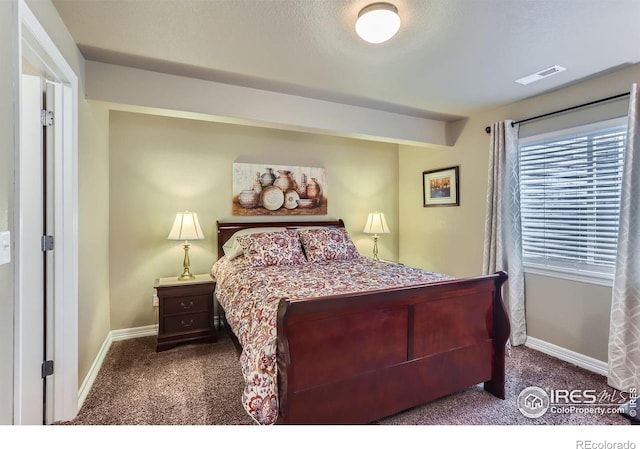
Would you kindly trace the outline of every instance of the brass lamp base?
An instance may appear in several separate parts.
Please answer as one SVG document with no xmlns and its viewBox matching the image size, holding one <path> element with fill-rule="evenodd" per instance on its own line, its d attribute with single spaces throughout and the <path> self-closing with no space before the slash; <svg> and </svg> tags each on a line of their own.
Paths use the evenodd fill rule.
<svg viewBox="0 0 640 449">
<path fill-rule="evenodd" d="M 189 272 L 187 271 L 185 271 L 182 275 L 178 277 L 178 280 L 184 281 L 185 280 L 191 280 L 195 279 L 195 276 Z"/>
<path fill-rule="evenodd" d="M 178 278 L 179 281 L 192 280 L 196 278 L 190 271 L 189 247 L 188 241 L 185 241 L 184 247 L 185 253 L 183 264 L 184 269 L 182 274 Z"/>
<path fill-rule="evenodd" d="M 379 260 L 378 253 L 378 246 L 377 244 L 379 236 L 376 234 L 374 234 L 373 238 L 374 242 L 373 253 L 373 259 L 375 260 Z"/>
</svg>

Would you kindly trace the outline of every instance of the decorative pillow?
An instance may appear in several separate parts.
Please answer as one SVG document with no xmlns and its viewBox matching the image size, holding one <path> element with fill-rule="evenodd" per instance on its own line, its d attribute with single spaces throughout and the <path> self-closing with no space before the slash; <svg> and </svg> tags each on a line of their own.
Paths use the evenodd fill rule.
<svg viewBox="0 0 640 449">
<path fill-rule="evenodd" d="M 345 228 L 339 227 L 334 228 L 310 229 L 297 230 L 308 262 L 315 262 L 329 260 L 346 260 L 359 258 L 361 257 L 357 249 L 353 243 Z"/>
<path fill-rule="evenodd" d="M 286 229 L 282 227 L 257 227 L 255 228 L 249 228 L 240 230 L 234 233 L 228 241 L 224 243 L 223 248 L 224 253 L 226 257 L 230 260 L 232 260 L 239 256 L 243 254 L 243 250 L 239 243 L 238 244 L 237 238 L 241 236 L 259 233 L 282 231 Z"/>
<path fill-rule="evenodd" d="M 278 232 L 272 232 L 252 234 L 238 237 L 237 239 L 243 250 L 244 255 L 252 266 L 260 267 L 276 265 L 295 265 L 305 263 L 306 261 L 298 235 L 296 231 L 288 230 Z"/>
</svg>

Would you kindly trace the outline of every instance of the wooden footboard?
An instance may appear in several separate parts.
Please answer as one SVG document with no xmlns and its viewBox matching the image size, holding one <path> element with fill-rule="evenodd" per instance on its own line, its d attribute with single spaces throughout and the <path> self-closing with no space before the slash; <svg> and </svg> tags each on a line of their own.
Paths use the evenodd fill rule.
<svg viewBox="0 0 640 449">
<path fill-rule="evenodd" d="M 505 398 L 505 346 L 510 330 L 508 318 L 501 298 L 501 287 L 507 278 L 507 273 L 499 272 L 491 275 L 445 281 L 424 286 L 302 300 L 280 300 L 278 314 L 278 370 L 280 421 L 286 423 L 368 423 L 483 382 L 485 390 L 500 398 Z"/>
</svg>

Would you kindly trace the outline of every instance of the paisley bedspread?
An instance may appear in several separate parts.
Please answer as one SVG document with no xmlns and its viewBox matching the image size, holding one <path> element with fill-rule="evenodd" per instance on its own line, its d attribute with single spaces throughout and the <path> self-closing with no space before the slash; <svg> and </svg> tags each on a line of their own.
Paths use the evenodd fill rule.
<svg viewBox="0 0 640 449">
<path fill-rule="evenodd" d="M 276 360 L 277 334 L 277 309 L 280 298 L 285 297 L 293 299 L 335 295 L 429 283 L 453 278 L 447 275 L 435 273 L 390 262 L 378 261 L 364 257 L 345 261 L 336 260 L 285 266 L 252 267 L 242 255 L 232 260 L 222 257 L 213 265 L 211 272 L 217 281 L 215 296 L 225 311 L 227 322 L 237 337 L 243 349 L 240 358 L 245 387 L 242 397 L 242 404 L 250 416 L 259 424 L 274 424 L 278 416 L 277 367 Z"/>
</svg>

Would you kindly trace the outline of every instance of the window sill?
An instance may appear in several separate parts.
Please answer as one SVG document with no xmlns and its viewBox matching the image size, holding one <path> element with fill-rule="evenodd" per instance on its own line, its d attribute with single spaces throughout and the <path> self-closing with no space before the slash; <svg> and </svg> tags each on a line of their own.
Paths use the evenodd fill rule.
<svg viewBox="0 0 640 449">
<path fill-rule="evenodd" d="M 530 265 L 524 265 L 524 273 L 556 278 L 565 280 L 598 285 L 613 288 L 613 276 L 602 273 L 598 273 L 557 269 L 546 266 Z"/>
</svg>

